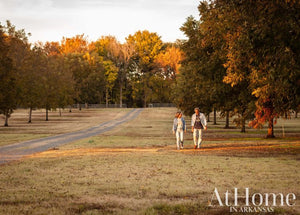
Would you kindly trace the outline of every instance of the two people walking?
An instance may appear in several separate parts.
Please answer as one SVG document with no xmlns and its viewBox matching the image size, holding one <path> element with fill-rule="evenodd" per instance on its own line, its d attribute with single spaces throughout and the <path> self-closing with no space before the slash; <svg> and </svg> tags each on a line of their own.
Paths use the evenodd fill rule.
<svg viewBox="0 0 300 215">
<path fill-rule="evenodd" d="M 191 128 L 193 135 L 194 149 L 198 148 L 198 150 L 201 146 L 203 133 L 203 129 L 207 131 L 207 122 L 204 114 L 200 112 L 199 108 L 195 108 L 194 111 L 195 112 L 192 116 L 191 121 Z M 187 129 L 186 124 L 181 112 L 177 112 L 174 119 L 173 124 L 173 134 L 176 134 L 176 141 L 177 149 L 183 149 L 184 137 L 183 133 L 185 132 L 186 134 Z"/>
</svg>

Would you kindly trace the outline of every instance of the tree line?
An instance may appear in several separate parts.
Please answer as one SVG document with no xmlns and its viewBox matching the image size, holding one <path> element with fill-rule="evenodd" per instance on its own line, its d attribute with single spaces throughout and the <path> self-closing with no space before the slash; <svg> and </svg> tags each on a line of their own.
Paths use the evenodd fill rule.
<svg viewBox="0 0 300 215">
<path fill-rule="evenodd" d="M 0 107 L 0 114 L 5 115 L 5 125 L 8 126 L 8 120 L 14 109 L 21 107 L 30 109 L 28 123 L 31 123 L 31 112 L 36 108 L 46 108 L 46 120 L 48 120 L 48 111 L 52 109 L 63 108 L 73 104 L 115 104 L 121 104 L 126 103 L 128 107 L 146 107 L 148 103 L 157 102 L 168 103 L 172 101 L 171 92 L 171 86 L 174 82 L 182 56 L 182 52 L 176 43 L 163 43 L 159 35 L 146 30 L 137 32 L 127 37 L 126 42 L 122 44 L 113 36 L 103 36 L 96 41 L 89 41 L 83 34 L 70 38 L 64 38 L 59 42 L 36 43 L 32 44 L 28 42 L 28 36 L 24 29 L 19 30 L 7 20 L 6 25 L 0 25 Z"/>
<path fill-rule="evenodd" d="M 216 113 L 220 112 L 226 119 L 226 128 L 229 128 L 229 116 L 235 116 L 234 123 L 245 133 L 247 121 L 253 128 L 261 128 L 263 124 L 268 123 L 268 137 L 274 137 L 274 124 L 277 118 L 282 116 L 288 118 L 292 112 L 299 113 L 300 79 L 300 37 L 300 2 L 295 0 L 265 0 L 255 1 L 212 0 L 200 2 L 198 7 L 200 18 L 188 17 L 181 29 L 188 39 L 179 40 L 175 43 L 164 43 L 158 34 L 147 31 L 140 31 L 128 36 L 123 44 L 119 42 L 112 36 L 104 36 L 96 41 L 90 41 L 83 35 L 63 39 L 59 42 L 52 42 L 29 44 L 25 30 L 18 30 L 9 22 L 0 26 L 0 114 L 4 114 L 6 121 L 16 107 L 30 108 L 30 114 L 34 108 L 43 108 L 47 110 L 66 107 L 73 104 L 90 103 L 121 104 L 126 103 L 128 107 L 145 107 L 152 102 L 172 102 L 187 115 L 192 114 L 194 107 L 199 106 L 202 112 L 208 114 L 214 112 L 214 124 L 216 124 Z"/>
<path fill-rule="evenodd" d="M 188 17 L 181 29 L 188 39 L 182 43 L 181 47 L 185 55 L 180 73 L 176 80 L 175 101 L 178 106 L 190 115 L 193 107 L 200 106 L 201 110 L 205 113 L 220 111 L 226 118 L 226 126 L 229 127 L 229 116 L 235 115 L 235 124 L 241 127 L 241 131 L 245 132 L 246 121 L 250 121 L 249 125 L 255 128 L 260 128 L 264 123 L 268 123 L 268 137 L 274 137 L 274 124 L 277 118 L 281 116 L 288 118 L 293 110 L 297 114 L 300 108 L 299 104 L 300 86 L 300 21 L 300 2 L 293 0 L 265 0 L 255 1 L 214 0 L 210 1 L 201 1 L 198 8 L 201 18 Z"/>
</svg>

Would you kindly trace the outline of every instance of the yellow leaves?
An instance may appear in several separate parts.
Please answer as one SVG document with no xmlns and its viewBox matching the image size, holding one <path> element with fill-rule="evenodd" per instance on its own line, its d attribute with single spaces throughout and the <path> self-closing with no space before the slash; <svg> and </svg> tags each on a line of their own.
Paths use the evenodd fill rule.
<svg viewBox="0 0 300 215">
<path fill-rule="evenodd" d="M 232 87 L 236 85 L 244 79 L 244 76 L 241 74 L 235 73 L 228 71 L 227 70 L 227 74 L 228 75 L 224 76 L 223 81 L 224 83 L 231 84 Z"/>
<path fill-rule="evenodd" d="M 265 86 L 255 88 L 252 92 L 252 96 L 253 95 L 258 98 L 263 99 L 267 99 L 268 95 L 268 89 L 271 87 L 268 84 L 264 85 Z"/>
<path fill-rule="evenodd" d="M 252 94 L 253 95 L 257 97 L 259 97 L 259 96 L 261 93 L 262 89 L 259 87 L 253 91 Z"/>
<path fill-rule="evenodd" d="M 250 79 L 250 83 L 254 85 L 258 85 L 256 84 L 262 85 L 267 81 L 267 77 L 265 76 L 264 75 L 264 71 L 267 69 L 256 69 L 252 68 L 251 71 L 249 78 Z"/>
<path fill-rule="evenodd" d="M 85 59 L 90 62 L 93 61 L 93 57 L 88 53 L 87 53 L 82 57 Z"/>
<path fill-rule="evenodd" d="M 105 69 L 105 75 L 106 87 L 107 87 L 111 89 L 113 86 L 115 81 L 116 81 L 118 73 L 118 68 L 114 65 L 112 61 L 108 60 L 107 61 L 103 61 L 103 65 Z"/>
<path fill-rule="evenodd" d="M 162 47 L 162 42 L 159 36 L 155 33 L 150 33 L 150 32 L 146 30 L 144 31 L 139 31 L 137 32 L 133 35 L 129 35 L 126 39 L 128 44 L 132 44 L 134 48 L 138 57 L 140 58 L 140 62 L 145 65 L 147 65 L 153 62 L 156 58 L 160 51 Z"/>
<path fill-rule="evenodd" d="M 223 64 L 224 68 L 228 69 L 227 70 L 227 73 L 225 77 L 224 75 L 223 81 L 224 83 L 231 84 L 232 87 L 236 85 L 240 82 L 245 79 L 245 76 L 242 70 L 241 72 L 239 68 L 237 65 L 239 61 L 236 56 L 237 53 L 233 53 L 232 51 L 229 51 L 227 55 L 227 62 Z"/>
<path fill-rule="evenodd" d="M 119 58 L 121 50 L 121 45 L 114 36 L 102 36 L 95 44 L 95 46 L 99 54 L 100 55 L 107 59 L 114 59 L 114 60 Z"/>
</svg>

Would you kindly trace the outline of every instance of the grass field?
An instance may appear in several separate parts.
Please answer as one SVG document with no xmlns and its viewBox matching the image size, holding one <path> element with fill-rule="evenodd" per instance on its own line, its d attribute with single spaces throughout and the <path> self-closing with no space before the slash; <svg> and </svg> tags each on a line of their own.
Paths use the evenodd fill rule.
<svg viewBox="0 0 300 215">
<path fill-rule="evenodd" d="M 193 150 L 191 132 L 185 133 L 185 149 L 180 151 L 175 150 L 175 138 L 172 134 L 171 130 L 174 113 L 177 109 L 167 108 L 145 109 L 134 121 L 128 122 L 104 134 L 61 146 L 58 150 L 51 150 L 33 155 L 25 159 L 0 166 L 0 214 L 160 214 L 231 214 L 228 207 L 210 207 L 209 205 L 214 189 L 218 188 L 220 194 L 227 190 L 232 191 L 236 187 L 242 192 L 247 186 L 251 193 L 295 193 L 297 197 L 296 205 L 292 207 L 279 207 L 271 214 L 299 214 L 300 184 L 299 176 L 300 146 L 300 119 L 284 120 L 278 120 L 275 131 L 276 139 L 265 139 L 266 130 L 248 130 L 246 134 L 241 134 L 238 129 L 224 129 L 224 119 L 218 119 L 218 125 L 213 125 L 209 122 L 208 130 L 204 135 L 204 141 L 202 150 Z M 51 129 L 47 129 L 50 123 L 39 121 L 32 123 L 39 125 L 31 130 L 24 124 L 18 123 L 26 112 L 17 112 L 20 118 L 11 120 L 11 127 L 7 128 L 0 127 L 1 137 L 16 135 L 16 139 L 11 138 L 6 144 L 21 140 L 22 136 L 36 137 L 31 134 L 44 135 L 53 135 L 60 132 L 68 132 L 74 129 L 81 129 L 96 123 L 123 116 L 125 110 L 86 110 L 73 116 L 66 113 L 62 122 L 66 125 L 60 125 L 53 123 Z M 61 126 L 65 129 L 57 130 L 56 126 Z"/>
<path fill-rule="evenodd" d="M 45 121 L 45 110 L 39 110 L 33 111 L 32 119 L 32 123 L 28 123 L 28 110 L 21 109 L 16 111 L 9 120 L 9 127 L 3 127 L 0 123 L 0 146 L 11 144 L 16 142 L 20 142 L 33 139 L 61 134 L 80 130 L 88 128 L 99 124 L 106 121 L 120 117 L 131 109 L 84 109 L 84 111 L 80 111 L 77 109 L 73 109 L 71 113 L 67 109 L 62 111 L 62 116 L 60 116 L 58 111 L 49 112 L 49 121 Z"/>
</svg>

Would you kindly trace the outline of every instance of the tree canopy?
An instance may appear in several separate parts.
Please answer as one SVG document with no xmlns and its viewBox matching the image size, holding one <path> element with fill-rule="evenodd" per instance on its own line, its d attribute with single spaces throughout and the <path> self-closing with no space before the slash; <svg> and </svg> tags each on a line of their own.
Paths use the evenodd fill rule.
<svg viewBox="0 0 300 215">
<path fill-rule="evenodd" d="M 300 27 L 298 22 L 300 14 L 300 3 L 296 1 L 245 1 L 215 0 L 213 1 L 202 1 L 199 6 L 200 20 L 189 17 L 181 29 L 188 38 L 181 46 L 187 57 L 183 62 L 182 73 L 177 82 L 177 96 L 176 103 L 184 110 L 188 111 L 193 106 L 200 106 L 203 112 L 210 112 L 212 107 L 238 115 L 237 125 L 245 126 L 245 120 L 250 120 L 250 126 L 259 127 L 268 122 L 268 137 L 273 137 L 273 123 L 275 118 L 286 115 L 290 110 L 299 111 L 299 39 Z"/>
</svg>

